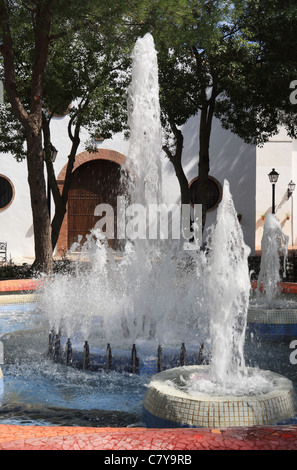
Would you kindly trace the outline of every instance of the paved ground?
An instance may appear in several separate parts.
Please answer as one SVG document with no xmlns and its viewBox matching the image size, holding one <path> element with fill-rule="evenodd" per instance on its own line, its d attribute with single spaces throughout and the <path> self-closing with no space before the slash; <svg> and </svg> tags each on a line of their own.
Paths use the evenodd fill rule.
<svg viewBox="0 0 297 470">
<path fill-rule="evenodd" d="M 118 450 L 177 451 L 208 450 L 297 450 L 297 426 L 273 426 L 242 428 L 218 429 L 156 429 L 134 428 L 99 428 L 77 427 L 35 426 L 0 425 L 0 450 L 103 450 L 114 451 Z M 25 280 L 0 281 L 0 292 L 4 293 L 34 290 L 39 285 L 39 281 Z M 291 288 L 287 284 L 286 289 Z"/>
<path fill-rule="evenodd" d="M 167 451 L 178 450 L 182 451 L 189 450 L 297 450 L 297 426 L 276 426 L 226 429 L 155 429 L 133 428 L 103 428 L 69 427 L 20 426 L 10 425 L 0 425 L 0 450 L 158 450 Z"/>
<path fill-rule="evenodd" d="M 0 281 L 0 293 L 5 293 L 27 291 L 33 291 L 40 286 L 42 282 L 41 280 L 21 279 L 14 279 L 12 280 L 6 280 Z"/>
</svg>

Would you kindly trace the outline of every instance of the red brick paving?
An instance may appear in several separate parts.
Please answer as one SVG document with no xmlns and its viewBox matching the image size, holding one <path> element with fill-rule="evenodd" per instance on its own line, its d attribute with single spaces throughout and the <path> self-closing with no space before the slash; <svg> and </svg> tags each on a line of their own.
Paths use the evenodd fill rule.
<svg viewBox="0 0 297 470">
<path fill-rule="evenodd" d="M 132 450 L 160 450 L 164 451 L 215 450 L 297 450 L 297 426 L 275 426 L 240 428 L 218 429 L 199 428 L 193 429 L 157 429 L 135 428 L 106 428 L 39 426 L 0 425 L 0 450 Z M 28 280 L 0 281 L 0 292 L 35 290 L 40 286 L 40 281 Z M 291 288 L 287 284 L 284 288 L 295 291 L 295 286 Z"/>
<path fill-rule="evenodd" d="M 193 450 L 297 450 L 297 426 L 276 426 L 224 429 L 209 429 L 205 428 L 189 429 L 156 429 L 134 428 L 105 428 L 71 427 L 31 426 L 6 425 L 0 425 L 0 450 L 156 450 L 169 451 L 178 450 L 182 451 Z"/>
<path fill-rule="evenodd" d="M 38 280 L 26 279 L 15 279 L 11 280 L 8 280 L 0 281 L 0 292 L 5 293 L 13 292 L 26 291 L 33 291 L 39 288 L 42 284 L 42 280 L 36 279 Z"/>
</svg>

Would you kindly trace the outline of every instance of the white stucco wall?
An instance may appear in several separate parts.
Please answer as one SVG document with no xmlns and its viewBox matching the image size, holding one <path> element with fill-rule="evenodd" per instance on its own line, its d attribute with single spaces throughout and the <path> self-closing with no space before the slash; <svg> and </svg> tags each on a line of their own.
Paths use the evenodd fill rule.
<svg viewBox="0 0 297 470">
<path fill-rule="evenodd" d="M 242 226 L 246 242 L 254 252 L 255 212 L 256 151 L 254 146 L 247 145 L 240 139 L 229 132 L 222 129 L 218 120 L 214 120 L 210 150 L 211 163 L 210 168 L 210 175 L 215 177 L 223 185 L 225 177 L 229 182 L 237 212 L 242 214 Z M 15 187 L 15 198 L 12 204 L 5 210 L 0 213 L 0 241 L 8 241 L 8 253 L 14 262 L 31 262 L 34 257 L 34 242 L 31 209 L 27 173 L 26 162 L 19 163 L 12 157 L 5 154 L 0 154 L 0 173 L 10 178 Z M 197 117 L 193 117 L 183 128 L 184 138 L 183 164 L 187 178 L 190 182 L 198 173 L 198 160 L 199 146 L 197 137 L 199 132 Z M 52 120 L 51 139 L 58 152 L 57 158 L 54 165 L 57 176 L 66 163 L 70 148 L 70 143 L 67 132 L 68 116 Z M 179 186 L 172 164 L 163 154 L 164 203 L 179 203 L 180 199 Z M 130 143 L 123 139 L 123 134 L 118 134 L 112 139 L 98 143 L 98 148 L 111 149 L 127 155 Z M 207 214 L 207 226 L 215 222 L 216 210 Z M 84 143 L 88 136 L 85 131 L 82 135 L 81 143 L 78 153 L 85 150 Z M 54 208 L 52 203 L 52 214 Z"/>
<path fill-rule="evenodd" d="M 272 186 L 269 180 L 268 175 L 273 167 L 279 174 L 278 181 L 275 186 L 275 194 L 276 216 L 280 222 L 284 233 L 289 236 L 289 246 L 297 245 L 297 234 L 295 226 L 296 212 L 294 201 L 296 190 L 293 194 L 293 198 L 288 198 L 287 191 L 289 182 L 293 180 L 296 184 L 297 180 L 297 144 L 290 139 L 284 130 L 280 130 L 280 133 L 272 138 L 261 148 L 257 148 L 257 178 L 256 189 L 257 197 L 256 220 L 256 248 L 260 250 L 265 220 L 262 220 L 262 216 L 272 211 Z M 290 219 L 286 220 L 288 214 Z"/>
<path fill-rule="evenodd" d="M 218 120 L 214 119 L 211 138 L 210 149 L 210 175 L 214 177 L 223 185 L 225 178 L 229 181 L 231 192 L 236 210 L 242 215 L 241 223 L 246 244 L 250 247 L 252 254 L 254 251 L 255 196 L 256 164 L 256 150 L 255 146 L 245 144 L 240 138 L 228 131 L 224 130 Z M 198 126 L 198 122 L 197 118 L 193 117 L 188 122 L 184 133 L 185 137 L 184 154 L 184 165 L 189 181 L 197 175 L 199 145 L 197 140 Z M 216 210 L 208 212 L 206 223 L 208 227 L 216 221 Z"/>
<path fill-rule="evenodd" d="M 14 186 L 15 190 L 15 197 L 11 205 L 6 209 L 0 212 L 0 241 L 4 241 L 8 243 L 7 249 L 8 259 L 16 263 L 21 263 L 26 262 L 31 263 L 34 258 L 34 246 L 33 225 L 28 181 L 27 180 L 27 168 L 26 161 L 18 162 L 11 156 L 7 154 L 0 154 L 0 173 L 10 179 Z M 71 145 L 67 132 L 68 116 L 61 118 L 53 118 L 51 128 L 51 138 L 53 145 L 58 149 L 58 154 L 54 165 L 56 177 L 67 162 L 67 157 L 70 151 Z M 122 135 L 116 135 L 113 139 L 104 141 L 104 148 L 112 149 L 127 155 L 128 146 L 128 142 L 123 139 Z M 88 137 L 87 131 L 83 131 L 81 137 L 81 143 L 77 153 L 79 153 L 85 150 L 84 144 Z M 52 216 L 54 209 L 53 200 L 52 202 Z"/>
<path fill-rule="evenodd" d="M 18 262 L 20 258 L 32 256 L 33 236 L 32 217 L 30 207 L 30 201 L 29 188 L 27 180 L 26 161 L 18 163 L 14 158 L 7 154 L 0 154 L 0 174 L 9 178 L 14 186 L 15 194 L 14 200 L 8 208 L 0 211 L 0 241 L 8 242 L 7 251 L 8 259 L 14 262 Z"/>
</svg>

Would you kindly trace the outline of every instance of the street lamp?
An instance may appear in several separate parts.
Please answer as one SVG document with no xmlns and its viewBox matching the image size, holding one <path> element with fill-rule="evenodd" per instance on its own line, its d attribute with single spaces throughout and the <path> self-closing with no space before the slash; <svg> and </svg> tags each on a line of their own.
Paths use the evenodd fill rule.
<svg viewBox="0 0 297 470">
<path fill-rule="evenodd" d="M 277 183 L 279 175 L 275 170 L 274 167 L 271 172 L 268 175 L 269 179 L 272 184 L 272 213 L 275 214 L 275 184 Z"/>
<path fill-rule="evenodd" d="M 296 184 L 291 180 L 289 184 L 288 185 L 287 196 L 288 194 L 288 199 L 292 196 L 294 189 L 295 191 Z"/>
</svg>

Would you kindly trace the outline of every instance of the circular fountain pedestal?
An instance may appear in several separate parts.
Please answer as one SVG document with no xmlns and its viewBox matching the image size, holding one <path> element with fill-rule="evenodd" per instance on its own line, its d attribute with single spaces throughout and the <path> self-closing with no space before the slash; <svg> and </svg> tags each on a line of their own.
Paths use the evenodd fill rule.
<svg viewBox="0 0 297 470">
<path fill-rule="evenodd" d="M 291 381 L 280 375 L 269 371 L 261 371 L 267 380 L 271 381 L 273 385 L 273 391 L 257 395 L 243 396 L 199 394 L 197 397 L 171 385 L 177 378 L 182 377 L 182 382 L 189 379 L 192 374 L 207 372 L 210 366 L 189 366 L 170 369 L 155 375 L 152 379 L 145 396 L 143 416 L 147 427 L 172 427 L 185 426 L 214 428 L 219 427 L 231 427 L 276 424 L 280 421 L 294 417 L 293 388 Z"/>
<path fill-rule="evenodd" d="M 254 333 L 267 336 L 267 335 L 271 338 L 278 338 L 284 336 L 297 336 L 297 308 L 292 308 L 285 306 L 282 308 L 276 308 L 250 306 L 248 311 L 248 315 L 247 319 L 248 323 L 248 331 Z"/>
</svg>

